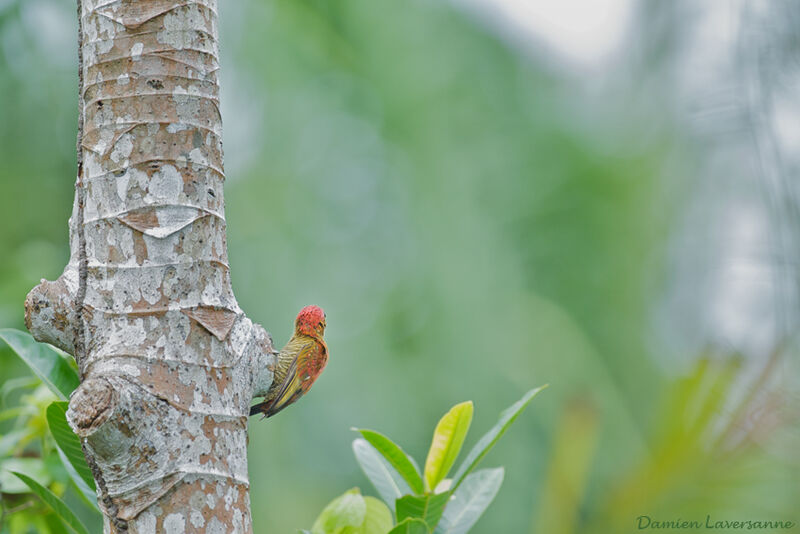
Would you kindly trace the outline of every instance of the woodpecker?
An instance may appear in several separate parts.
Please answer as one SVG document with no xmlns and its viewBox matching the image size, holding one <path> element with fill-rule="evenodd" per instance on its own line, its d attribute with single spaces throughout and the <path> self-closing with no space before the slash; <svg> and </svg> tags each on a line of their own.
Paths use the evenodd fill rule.
<svg viewBox="0 0 800 534">
<path fill-rule="evenodd" d="M 262 414 L 266 417 L 271 417 L 296 401 L 308 392 L 327 364 L 328 358 L 327 346 L 323 339 L 326 322 L 325 312 L 319 307 L 312 305 L 303 308 L 296 318 L 294 334 L 279 353 L 273 379 L 273 383 L 262 402 L 251 407 L 250 415 Z"/>
</svg>

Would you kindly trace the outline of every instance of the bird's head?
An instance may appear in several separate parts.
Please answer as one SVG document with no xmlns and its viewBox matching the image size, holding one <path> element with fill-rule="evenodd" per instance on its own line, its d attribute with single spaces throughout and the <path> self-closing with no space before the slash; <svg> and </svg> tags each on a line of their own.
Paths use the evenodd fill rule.
<svg viewBox="0 0 800 534">
<path fill-rule="evenodd" d="M 314 337 L 322 339 L 326 325 L 326 317 L 324 311 L 319 306 L 311 305 L 303 308 L 297 316 L 295 326 L 296 333 Z"/>
</svg>

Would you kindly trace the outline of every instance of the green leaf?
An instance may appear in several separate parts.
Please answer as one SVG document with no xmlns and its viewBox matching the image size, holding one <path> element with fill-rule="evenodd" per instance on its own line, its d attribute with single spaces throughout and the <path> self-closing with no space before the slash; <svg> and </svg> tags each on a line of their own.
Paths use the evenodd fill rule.
<svg viewBox="0 0 800 534">
<path fill-rule="evenodd" d="M 388 534 L 430 534 L 430 531 L 424 521 L 417 519 L 408 518 L 400 523 L 391 530 Z"/>
<path fill-rule="evenodd" d="M 426 461 L 425 468 L 425 480 L 428 489 L 433 490 L 447 474 L 454 463 L 460 451 L 472 420 L 473 410 L 473 404 L 470 400 L 456 405 L 452 408 L 441 418 L 436 427 Z"/>
<path fill-rule="evenodd" d="M 38 343 L 27 333 L 13 329 L 0 329 L 0 339 L 4 340 L 56 396 L 63 400 L 67 400 L 72 392 L 79 384 L 79 378 L 77 373 L 70 365 L 66 358 L 62 357 L 55 349 L 44 343 Z"/>
<path fill-rule="evenodd" d="M 97 502 L 97 496 L 96 491 L 91 489 L 84 481 L 76 471 L 60 448 L 56 447 L 56 450 L 59 458 L 70 478 L 79 491 L 79 495 L 86 504 L 95 511 L 100 512 Z"/>
<path fill-rule="evenodd" d="M 454 481 L 453 490 L 456 491 L 464 479 L 477 465 L 527 406 L 536 394 L 548 386 L 544 385 L 529 391 L 517 402 L 502 412 L 498 421 L 476 444 L 470 451 L 465 459 L 459 467 L 453 478 Z"/>
<path fill-rule="evenodd" d="M 422 494 L 424 490 L 423 482 L 417 467 L 414 464 L 409 456 L 396 444 L 386 436 L 374 431 L 354 428 L 354 430 L 358 432 L 392 465 L 408 484 L 412 491 L 417 494 Z"/>
<path fill-rule="evenodd" d="M 64 401 L 57 401 L 50 404 L 46 411 L 46 416 L 49 427 L 58 447 L 64 454 L 71 465 L 86 485 L 94 492 L 96 492 L 96 488 L 92 473 L 85 459 L 78 436 L 73 432 L 66 419 L 66 412 L 68 408 L 68 402 Z"/>
<path fill-rule="evenodd" d="M 411 494 L 411 489 L 399 473 L 379 454 L 377 450 L 364 439 L 357 438 L 352 445 L 355 456 L 364 473 L 371 482 L 382 498 L 394 514 L 396 499 L 406 494 Z"/>
<path fill-rule="evenodd" d="M 455 492 L 451 501 L 448 505 L 435 532 L 437 534 L 466 534 L 478 520 L 495 497 L 501 486 L 504 475 L 503 468 L 479 470 L 467 476 L 461 486 Z"/>
<path fill-rule="evenodd" d="M 386 534 L 393 526 L 393 519 L 392 514 L 387 506 L 381 501 L 373 497 L 368 496 L 364 498 L 366 506 L 366 511 L 362 525 L 359 527 L 346 527 L 341 530 L 341 534 Z"/>
<path fill-rule="evenodd" d="M 42 484 L 47 485 L 52 482 L 52 476 L 48 471 L 41 458 L 8 458 L 0 462 L 0 493 L 27 493 L 29 490 L 27 486 L 21 483 L 19 479 L 11 475 L 11 472 L 21 472 L 35 479 Z"/>
<path fill-rule="evenodd" d="M 56 513 L 72 531 L 78 534 L 88 534 L 88 530 L 67 506 L 64 502 L 48 489 L 29 477 L 21 473 L 13 472 L 14 475 L 27 485 L 30 489 L 35 494 Z"/>
<path fill-rule="evenodd" d="M 436 527 L 451 496 L 449 492 L 437 494 L 431 494 L 420 496 L 407 495 L 397 500 L 396 505 L 396 513 L 398 524 L 407 518 L 415 518 L 422 519 L 431 530 Z"/>
<path fill-rule="evenodd" d="M 350 526 L 358 527 L 363 524 L 366 513 L 366 504 L 358 488 L 353 488 L 330 502 L 323 510 L 313 525 L 311 530 L 312 534 L 340 534 L 340 529 Z"/>
</svg>

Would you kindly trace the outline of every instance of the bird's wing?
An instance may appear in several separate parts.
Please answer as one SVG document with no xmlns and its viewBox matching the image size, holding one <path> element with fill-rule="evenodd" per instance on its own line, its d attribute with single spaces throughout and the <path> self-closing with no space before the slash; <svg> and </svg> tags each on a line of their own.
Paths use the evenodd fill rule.
<svg viewBox="0 0 800 534">
<path fill-rule="evenodd" d="M 317 344 L 314 340 L 310 340 L 302 346 L 296 357 L 291 364 L 286 374 L 283 382 L 280 386 L 274 398 L 263 410 L 264 414 L 268 417 L 274 415 L 303 396 L 307 389 L 302 387 L 304 382 L 311 379 L 310 373 L 308 371 L 308 364 L 313 356 L 313 351 L 317 348 Z"/>
</svg>

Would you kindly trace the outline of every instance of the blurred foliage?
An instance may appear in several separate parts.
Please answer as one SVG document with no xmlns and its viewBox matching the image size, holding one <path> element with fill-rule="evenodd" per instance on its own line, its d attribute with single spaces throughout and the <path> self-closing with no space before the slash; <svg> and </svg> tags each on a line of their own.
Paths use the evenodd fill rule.
<svg viewBox="0 0 800 534">
<path fill-rule="evenodd" d="M 600 461 L 593 446 L 600 421 L 595 409 L 581 398 L 565 406 L 544 485 L 544 495 L 534 513 L 532 533 L 597 533 L 636 531 L 636 517 L 645 516 L 657 521 L 696 520 L 705 525 L 707 515 L 713 520 L 790 521 L 797 525 L 798 467 L 769 452 L 766 441 L 772 440 L 769 429 L 759 428 L 737 417 L 749 412 L 748 420 L 761 405 L 752 398 L 736 399 L 732 385 L 743 377 L 740 358 L 721 355 L 701 355 L 691 373 L 668 384 L 647 441 L 649 454 L 625 467 L 596 502 L 586 502 L 587 473 L 593 461 Z M 744 435 L 734 436 L 741 429 Z"/>
<path fill-rule="evenodd" d="M 51 411 L 46 409 L 71 391 L 62 391 L 56 384 L 64 385 L 64 375 L 71 373 L 77 379 L 74 360 L 47 345 L 35 343 L 29 334 L 8 329 L 0 330 L 0 336 L 30 367 L 36 377 L 26 376 L 4 380 L 0 385 L 0 423 L 4 426 L 0 440 L 0 534 L 42 534 L 75 532 L 79 534 L 87 532 L 84 523 L 91 525 L 93 533 L 102 528 L 102 519 L 89 491 L 84 492 L 75 485 L 72 470 L 58 449 L 50 431 L 53 425 Z M 82 456 L 77 456 L 88 470 Z M 74 455 L 81 454 L 79 445 Z"/>
<path fill-rule="evenodd" d="M 797 511 L 797 463 L 765 434 L 735 450 L 698 438 L 693 422 L 715 429 L 730 411 L 727 403 L 688 405 L 665 400 L 679 375 L 698 376 L 669 364 L 652 338 L 652 311 L 666 281 L 668 239 L 690 189 L 700 148 L 673 114 L 671 75 L 685 17 L 672 3 L 648 3 L 654 10 L 639 18 L 625 48 L 629 56 L 600 82 L 591 77 L 576 77 L 544 53 L 527 53 L 451 4 L 426 0 L 244 0 L 221 6 L 222 100 L 226 147 L 228 244 L 234 286 L 243 309 L 272 332 L 278 345 L 290 336 L 293 312 L 312 301 L 328 311 L 331 362 L 311 395 L 283 415 L 251 426 L 251 498 L 256 532 L 290 532 L 312 521 L 333 495 L 364 480 L 349 455 L 350 427 L 356 423 L 402 436 L 409 450 L 423 450 L 442 407 L 458 397 L 475 400 L 475 424 L 482 428 L 528 384 L 550 382 L 553 387 L 496 454 L 507 468 L 503 491 L 475 528 L 476 532 L 548 532 L 554 516 L 536 512 L 544 502 L 574 516 L 574 533 L 632 529 L 637 515 L 707 513 L 737 517 L 785 516 Z M 67 231 L 75 176 L 76 72 L 74 3 L 67 0 L 0 0 L 0 188 L 0 326 L 22 328 L 23 296 L 43 277 L 56 279 L 68 258 Z M 3 405 L 20 413 L 0 422 L 2 438 L 21 431 L 36 436 L 8 455 L 47 462 L 53 445 L 44 433 L 45 391 L 29 385 Z M 8 517 L 33 517 L 43 533 L 53 521 L 36 500 L 2 496 L 5 509 L 31 506 Z M 1 348 L 0 373 L 3 383 L 32 384 L 22 363 Z M 726 378 L 711 366 L 721 391 Z M 55 477 L 48 487 L 60 493 Z"/>
</svg>

